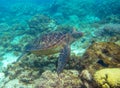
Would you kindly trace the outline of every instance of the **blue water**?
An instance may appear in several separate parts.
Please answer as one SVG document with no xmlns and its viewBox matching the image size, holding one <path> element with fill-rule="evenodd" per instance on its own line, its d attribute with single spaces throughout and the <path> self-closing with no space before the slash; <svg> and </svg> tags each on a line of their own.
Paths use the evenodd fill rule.
<svg viewBox="0 0 120 88">
<path fill-rule="evenodd" d="M 83 38 L 76 43 L 72 45 L 72 52 L 78 55 L 82 56 L 85 51 L 92 42 L 92 40 L 98 42 L 104 41 L 105 43 L 106 41 L 110 42 L 112 37 L 117 37 L 118 40 L 115 41 L 119 41 L 120 29 L 120 0 L 0 0 L 0 72 L 2 73 L 4 67 L 6 68 L 9 63 L 10 65 L 13 61 L 14 63 L 24 50 L 24 47 L 32 40 L 42 34 L 57 31 L 62 31 L 62 29 L 59 29 L 59 26 L 64 26 L 62 27 L 70 26 L 78 31 L 82 31 L 84 35 Z M 111 30 L 107 30 L 103 27 L 107 24 L 107 26 L 109 26 Z M 70 31 L 72 30 L 66 28 L 65 31 Z"/>
</svg>

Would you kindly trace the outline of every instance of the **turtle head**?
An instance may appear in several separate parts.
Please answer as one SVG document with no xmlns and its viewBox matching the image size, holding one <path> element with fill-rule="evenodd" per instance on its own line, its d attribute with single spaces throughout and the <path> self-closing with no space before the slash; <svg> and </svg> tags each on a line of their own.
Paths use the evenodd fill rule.
<svg viewBox="0 0 120 88">
<path fill-rule="evenodd" d="M 73 32 L 71 35 L 74 40 L 75 38 L 75 40 L 80 38 L 84 35 L 83 34 L 82 32 Z"/>
<path fill-rule="evenodd" d="M 76 28 L 73 27 L 71 34 L 71 36 L 73 39 L 74 40 L 81 38 L 83 35 L 83 33 L 81 32 L 76 31 Z"/>
</svg>

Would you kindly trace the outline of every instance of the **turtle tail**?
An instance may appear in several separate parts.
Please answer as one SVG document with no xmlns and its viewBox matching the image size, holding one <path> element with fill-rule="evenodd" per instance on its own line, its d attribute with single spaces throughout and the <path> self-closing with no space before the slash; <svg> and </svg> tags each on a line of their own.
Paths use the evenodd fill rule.
<svg viewBox="0 0 120 88">
<path fill-rule="evenodd" d="M 23 52 L 18 58 L 16 61 L 17 62 L 21 59 L 25 57 L 29 54 L 31 53 L 29 52 Z"/>
</svg>

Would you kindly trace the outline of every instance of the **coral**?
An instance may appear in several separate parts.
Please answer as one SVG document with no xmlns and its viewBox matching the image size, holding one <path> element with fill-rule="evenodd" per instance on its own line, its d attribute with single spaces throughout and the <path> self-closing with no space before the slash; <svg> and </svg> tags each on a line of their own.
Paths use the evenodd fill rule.
<svg viewBox="0 0 120 88">
<path fill-rule="evenodd" d="M 92 79 L 92 77 L 88 70 L 83 70 L 81 73 L 81 78 L 86 80 L 91 81 Z"/>
<path fill-rule="evenodd" d="M 27 56 L 22 58 L 19 62 L 16 62 L 10 65 L 8 65 L 7 69 L 6 69 L 3 71 L 6 77 L 7 77 L 11 80 L 8 81 L 12 80 L 17 79 L 15 78 L 20 79 L 18 80 L 24 84 L 27 84 L 35 82 L 33 81 L 35 80 L 45 71 L 47 70 L 56 71 L 56 65 L 58 57 L 58 54 L 53 55 L 48 57 L 47 56 L 43 56 L 39 57 L 33 54 L 31 54 Z M 74 55 L 74 56 L 72 55 L 70 60 L 68 64 L 67 64 L 65 68 L 68 69 L 80 69 L 79 64 L 79 57 L 78 57 Z"/>
<path fill-rule="evenodd" d="M 82 63 L 84 67 L 88 69 L 92 71 L 90 72 L 94 72 L 96 70 L 106 67 L 120 67 L 120 46 L 114 43 L 110 42 L 100 42 L 98 43 L 94 43 L 88 47 L 88 48 L 84 54 L 82 58 L 81 65 Z"/>
<path fill-rule="evenodd" d="M 47 33 L 48 29 L 50 32 L 51 28 L 53 31 L 56 26 L 54 19 L 53 21 L 50 17 L 43 15 L 38 15 L 40 14 L 36 15 L 30 20 L 29 20 L 28 24 L 31 30 L 38 31 L 36 32 L 41 32 L 46 31 Z"/>
<path fill-rule="evenodd" d="M 46 57 L 42 56 L 40 57 L 36 57 L 38 56 L 32 54 L 25 57 L 23 58 L 18 62 L 8 65 L 7 69 L 4 69 L 5 78 L 2 85 L 0 85 L 1 88 L 5 88 L 7 87 L 5 86 L 12 85 L 12 88 L 21 88 L 19 87 L 30 88 L 36 88 L 34 87 L 33 86 L 37 85 L 39 86 L 42 85 L 41 83 L 47 84 L 43 86 L 45 86 L 44 88 L 48 88 L 46 86 L 55 86 L 58 81 L 58 86 L 61 86 L 59 87 L 55 87 L 58 88 L 74 88 L 72 87 L 77 88 L 77 86 L 81 86 L 81 82 L 79 77 L 77 76 L 79 75 L 78 71 L 66 71 L 66 70 L 58 76 L 56 72 L 53 71 L 56 71 L 56 67 L 55 65 L 57 61 L 58 54 L 52 56 Z M 70 64 L 65 67 L 68 69 L 78 69 L 80 68 L 78 64 L 79 61 L 77 59 L 76 61 L 77 56 L 72 56 L 70 62 L 69 62 Z M 60 87 L 62 86 L 68 86 L 66 87 Z M 27 86 L 31 86 L 33 87 L 29 87 Z M 52 88 L 54 87 L 50 87 Z M 62 84 L 63 83 L 65 84 Z M 16 86 L 17 84 L 17 87 Z"/>
<path fill-rule="evenodd" d="M 19 76 L 14 79 L 10 79 L 7 77 L 5 78 L 3 83 L 0 86 L 2 88 L 7 88 L 8 84 L 11 88 L 82 88 L 82 82 L 79 77 L 79 72 L 75 70 L 70 70 L 68 71 L 66 70 L 58 76 L 56 72 L 53 72 L 49 70 L 46 70 L 45 73 L 44 71 L 40 77 L 39 71 L 37 74 L 37 72 L 33 72 L 35 73 L 30 75 L 31 74 L 27 74 L 29 75 L 25 74 L 30 72 L 29 70 L 31 69 L 24 71 L 22 75 L 25 75 L 21 78 L 20 77 Z M 31 75 L 37 76 L 36 79 L 32 78 Z M 28 77 L 28 78 L 25 77 L 29 76 Z M 22 79 L 23 80 L 19 80 L 21 79 Z"/>
<path fill-rule="evenodd" d="M 89 71 L 85 69 L 86 70 L 82 70 L 82 72 L 80 74 L 80 79 L 82 80 L 83 84 L 84 85 L 80 88 L 98 88 L 98 87 L 96 83 L 93 79 L 93 76 Z"/>
<path fill-rule="evenodd" d="M 119 15 L 111 14 L 113 15 L 109 15 L 105 18 L 105 22 L 108 23 L 120 23 L 120 16 Z"/>
<path fill-rule="evenodd" d="M 73 83 L 73 87 L 75 86 L 76 87 L 79 83 L 79 82 L 81 83 L 79 76 L 78 78 L 79 73 L 75 70 L 76 71 L 62 71 L 64 72 L 60 74 L 58 78 L 58 76 L 56 72 L 56 65 L 55 65 L 57 61 L 58 54 L 51 56 L 47 57 L 41 56 L 42 57 L 38 57 L 35 55 L 31 54 L 26 57 L 22 58 L 19 62 L 14 63 L 10 65 L 8 65 L 7 69 L 4 69 L 3 71 L 5 75 L 5 79 L 6 81 L 2 83 L 4 84 L 0 86 L 0 87 L 2 86 L 4 88 L 12 83 L 13 86 L 16 85 L 18 85 L 18 88 L 20 87 L 24 87 L 27 88 L 28 86 L 29 84 L 29 86 L 34 85 L 31 87 L 29 88 L 36 88 L 34 87 L 33 86 L 36 85 L 34 84 L 39 82 L 40 84 L 38 85 L 42 85 L 41 83 L 45 82 L 45 83 L 46 85 L 44 86 L 50 85 L 49 86 L 53 85 L 49 83 L 48 82 L 50 82 L 50 81 L 47 80 L 52 80 L 54 86 L 58 81 L 59 86 L 65 86 L 65 85 L 69 87 L 70 86 L 72 86 L 70 83 L 72 82 Z M 78 69 L 80 68 L 78 64 L 79 60 L 77 60 L 75 59 L 80 57 L 74 56 L 73 55 L 69 63 L 66 67 L 68 69 Z M 58 79 L 59 77 L 61 81 L 62 80 L 61 82 L 60 80 L 60 84 Z M 63 85 L 62 85 L 62 81 L 65 84 Z M 75 85 L 75 81 L 79 81 L 76 83 Z M 40 80 L 44 79 L 43 80 L 43 81 Z M 15 88 L 16 88 L 16 87 L 12 87 Z M 65 87 L 60 87 L 63 88 Z M 46 84 L 46 83 L 48 83 L 48 84 Z M 47 87 L 43 87 L 45 88 Z M 47 71 L 48 70 L 50 71 Z M 71 80 L 72 79 L 74 80 Z M 69 81 L 70 80 L 72 81 Z M 15 81 L 17 82 L 14 82 Z"/>
<path fill-rule="evenodd" d="M 120 88 L 120 68 L 109 68 L 105 69 L 99 70 L 94 74 L 94 80 L 96 81 L 100 88 Z"/>
<path fill-rule="evenodd" d="M 52 72 L 48 70 L 49 71 L 46 71 L 43 73 L 42 74 L 38 84 L 35 88 L 80 88 L 82 83 L 78 76 L 79 75 L 78 71 L 72 70 L 67 71 L 63 70 L 65 71 L 58 76 L 55 72 Z"/>
<path fill-rule="evenodd" d="M 108 24 L 106 24 L 98 28 L 97 32 L 96 30 L 96 35 L 107 36 L 108 35 L 109 36 L 113 36 L 120 35 L 120 24 L 116 24 L 110 23 Z"/>
</svg>

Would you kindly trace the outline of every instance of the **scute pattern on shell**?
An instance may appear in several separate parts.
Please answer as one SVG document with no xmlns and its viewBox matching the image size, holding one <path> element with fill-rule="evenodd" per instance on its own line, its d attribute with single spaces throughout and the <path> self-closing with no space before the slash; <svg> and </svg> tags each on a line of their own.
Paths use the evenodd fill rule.
<svg viewBox="0 0 120 88">
<path fill-rule="evenodd" d="M 57 33 L 52 33 L 46 34 L 35 39 L 29 46 L 26 50 L 28 51 L 35 50 L 40 50 L 47 49 L 57 44 L 61 41 L 63 42 L 61 43 L 65 42 L 64 37 L 65 39 L 66 33 L 58 32 L 59 33 L 55 32 Z"/>
</svg>

